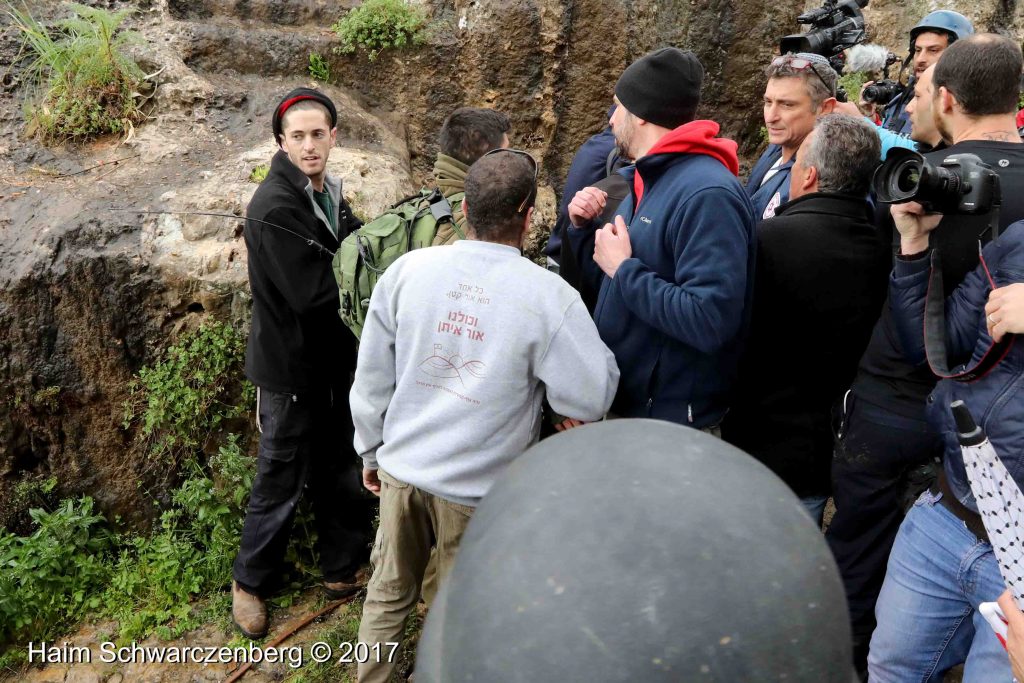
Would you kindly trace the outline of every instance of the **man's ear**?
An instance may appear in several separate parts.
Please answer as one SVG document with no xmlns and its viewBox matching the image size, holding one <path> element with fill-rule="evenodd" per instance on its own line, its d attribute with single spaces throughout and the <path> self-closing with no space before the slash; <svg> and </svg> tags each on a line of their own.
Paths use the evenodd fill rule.
<svg viewBox="0 0 1024 683">
<path fill-rule="evenodd" d="M 805 171 L 802 183 L 802 189 L 808 191 L 816 185 L 818 181 L 818 171 L 816 167 L 812 166 L 808 166 Z"/>
<path fill-rule="evenodd" d="M 519 247 L 522 249 L 529 231 L 534 211 L 534 207 L 530 207 L 525 215 L 524 224 L 519 239 Z"/>
<path fill-rule="evenodd" d="M 464 196 L 460 203 L 462 215 L 468 218 L 468 205 Z"/>
<path fill-rule="evenodd" d="M 951 113 L 957 103 L 954 95 L 944 86 L 940 86 L 936 92 L 935 99 L 935 105 L 938 110 L 944 113 Z"/>
<path fill-rule="evenodd" d="M 277 142 L 280 150 L 282 151 L 286 151 L 284 148 L 283 144 L 284 140 L 284 135 L 282 134 L 277 136 L 276 142 Z"/>
<path fill-rule="evenodd" d="M 337 127 L 333 127 L 330 132 L 330 136 L 331 146 L 335 146 L 337 137 Z"/>
<path fill-rule="evenodd" d="M 825 115 L 833 113 L 835 109 L 838 100 L 834 97 L 830 97 L 823 102 L 820 108 L 820 115 Z"/>
</svg>

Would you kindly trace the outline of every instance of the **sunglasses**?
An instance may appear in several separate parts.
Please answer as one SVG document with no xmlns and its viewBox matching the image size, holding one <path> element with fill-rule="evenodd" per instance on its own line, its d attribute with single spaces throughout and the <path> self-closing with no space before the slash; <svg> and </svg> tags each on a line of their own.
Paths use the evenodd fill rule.
<svg viewBox="0 0 1024 683">
<path fill-rule="evenodd" d="M 516 213 L 522 213 L 530 199 L 536 192 L 539 173 L 539 166 L 537 160 L 529 153 L 525 151 L 511 148 L 499 148 L 486 152 L 483 157 L 500 153 L 510 153 L 519 155 L 529 160 L 533 168 L 534 180 L 533 187 L 519 205 Z"/>
<path fill-rule="evenodd" d="M 772 66 L 781 66 L 787 64 L 798 71 L 811 70 L 818 79 L 834 97 L 836 94 L 834 87 L 829 85 L 815 67 L 815 63 L 810 60 L 803 58 L 789 58 L 786 54 L 773 59 Z"/>
</svg>

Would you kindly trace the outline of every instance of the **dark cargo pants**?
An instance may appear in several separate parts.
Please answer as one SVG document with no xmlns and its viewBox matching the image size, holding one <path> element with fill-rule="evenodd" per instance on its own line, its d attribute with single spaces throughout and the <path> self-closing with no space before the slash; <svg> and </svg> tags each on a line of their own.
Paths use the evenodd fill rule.
<svg viewBox="0 0 1024 683">
<path fill-rule="evenodd" d="M 242 587 L 256 595 L 264 596 L 273 591 L 278 580 L 296 509 L 303 493 L 309 496 L 318 537 L 317 548 L 324 580 L 331 582 L 350 577 L 368 558 L 371 539 L 372 505 L 362 493 L 360 464 L 352 446 L 352 425 L 346 391 L 338 389 L 295 395 L 258 389 L 257 411 L 261 430 L 257 470 L 242 533 L 241 547 L 234 564 L 234 578 Z"/>
<path fill-rule="evenodd" d="M 866 670 L 867 645 L 875 624 L 875 606 L 885 576 L 888 557 L 906 510 L 918 493 L 929 485 L 936 458 L 942 455 L 942 440 L 926 423 L 899 415 L 849 394 L 840 435 L 837 440 L 832 466 L 833 499 L 837 510 L 826 532 L 826 538 L 834 555 L 845 585 L 855 646 L 854 658 L 858 669 Z"/>
</svg>

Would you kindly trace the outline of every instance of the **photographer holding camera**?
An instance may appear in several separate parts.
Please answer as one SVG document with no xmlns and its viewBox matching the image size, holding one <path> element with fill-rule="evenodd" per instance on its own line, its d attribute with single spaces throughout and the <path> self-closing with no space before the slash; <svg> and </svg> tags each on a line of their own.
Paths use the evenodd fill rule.
<svg viewBox="0 0 1024 683">
<path fill-rule="evenodd" d="M 901 238 L 901 250 L 890 284 L 890 301 L 902 348 L 911 363 L 927 362 L 942 379 L 927 400 L 929 424 L 943 437 L 945 462 L 936 483 L 921 495 L 901 526 L 893 547 L 877 608 L 878 625 L 872 638 L 869 660 L 870 677 L 882 680 L 924 680 L 970 658 L 971 681 L 1011 680 L 1008 656 L 978 610 L 979 603 L 995 601 L 1006 587 L 967 475 L 951 403 L 960 400 L 977 420 L 1018 486 L 1024 485 L 1024 394 L 1016 390 L 1024 376 L 1024 347 L 1012 344 L 999 328 L 1022 329 L 1007 312 L 1007 299 L 1017 298 L 1011 293 L 1024 279 L 1024 221 L 1016 222 L 984 249 L 980 263 L 945 301 L 928 293 L 941 269 L 930 252 L 930 235 L 942 221 L 955 222 L 959 214 L 998 198 L 1000 181 L 972 155 L 958 155 L 936 169 L 925 168 L 918 198 L 954 216 L 927 212 L 920 202 L 893 204 L 892 214 Z M 972 188 L 960 196 L 948 191 L 969 177 Z M 948 172 L 947 183 L 927 185 L 926 174 L 942 177 Z M 946 358 L 956 365 L 949 371 Z"/>
<path fill-rule="evenodd" d="M 956 12 L 948 10 L 939 10 L 929 14 L 910 30 L 910 52 L 906 64 L 913 63 L 913 74 L 907 86 L 903 87 L 896 81 L 869 82 L 862 88 L 860 107 L 870 115 L 874 114 L 877 105 L 884 104 L 881 127 L 904 136 L 910 135 L 911 123 L 906 108 L 914 94 L 914 85 L 924 71 L 938 61 L 942 54 L 954 41 L 968 37 L 974 33 L 973 25 L 967 18 Z"/>
<path fill-rule="evenodd" d="M 867 643 L 874 625 L 875 603 L 885 575 L 886 563 L 904 513 L 903 496 L 910 474 L 942 457 L 941 437 L 929 426 L 925 413 L 926 399 L 936 383 L 931 371 L 908 363 L 897 340 L 897 331 L 886 306 L 861 359 L 848 401 L 832 465 L 833 495 L 837 510 L 826 535 L 846 584 L 858 666 L 863 667 Z M 986 33 L 958 41 L 943 54 L 932 75 L 932 102 L 934 119 L 941 136 L 954 144 L 942 151 L 926 154 L 927 161 L 936 167 L 952 154 L 974 153 L 998 175 L 1005 191 L 1000 223 L 1003 227 L 1024 216 L 1024 194 L 1015 189 L 1024 186 L 1024 148 L 1014 126 L 1022 61 L 1020 49 L 1012 40 Z M 978 263 L 978 239 L 989 241 L 988 226 L 991 216 L 985 213 L 946 221 L 931 237 L 932 246 L 941 249 L 945 291 L 947 296 Z"/>
<path fill-rule="evenodd" d="M 773 217 L 777 208 L 789 200 L 790 173 L 800 145 L 813 128 L 818 117 L 832 113 L 835 107 L 838 76 L 825 57 L 817 54 L 802 53 L 787 53 L 774 59 L 767 69 L 768 81 L 764 95 L 764 117 L 769 145 L 753 168 L 746 185 L 746 190 L 754 207 L 755 218 L 759 220 Z"/>
</svg>

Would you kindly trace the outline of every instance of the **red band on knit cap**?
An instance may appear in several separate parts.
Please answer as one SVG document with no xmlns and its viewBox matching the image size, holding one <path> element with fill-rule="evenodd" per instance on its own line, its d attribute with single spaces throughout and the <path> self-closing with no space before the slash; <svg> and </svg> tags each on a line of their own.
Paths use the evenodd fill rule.
<svg viewBox="0 0 1024 683">
<path fill-rule="evenodd" d="M 278 113 L 278 118 L 283 118 L 284 115 L 288 108 L 298 102 L 304 100 L 310 100 L 319 101 L 318 98 L 307 95 L 301 95 L 285 101 L 279 106 Z"/>
</svg>

